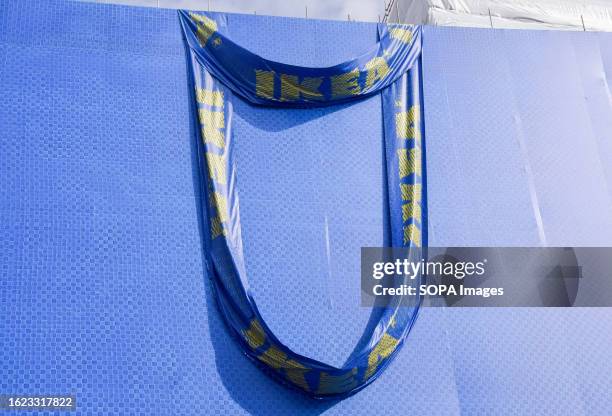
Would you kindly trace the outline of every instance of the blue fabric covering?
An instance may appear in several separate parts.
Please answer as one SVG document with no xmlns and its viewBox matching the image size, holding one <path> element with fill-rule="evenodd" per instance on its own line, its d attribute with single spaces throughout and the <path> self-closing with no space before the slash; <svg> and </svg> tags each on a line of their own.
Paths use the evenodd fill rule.
<svg viewBox="0 0 612 416">
<path fill-rule="evenodd" d="M 612 405 L 611 312 L 607 309 L 424 310 L 399 356 L 378 381 L 356 395 L 339 402 L 313 402 L 276 384 L 252 366 L 225 332 L 204 273 L 198 219 L 197 166 L 190 119 L 186 59 L 176 11 L 57 1 L 0 0 L 0 190 L 0 393 L 75 393 L 80 414 L 314 414 L 480 414 L 609 415 Z M 499 31 L 426 27 L 424 34 L 424 77 L 430 244 L 539 245 L 543 233 L 547 245 L 611 245 L 610 210 L 612 108 L 608 97 L 612 71 L 612 37 L 608 34 Z M 359 247 L 384 243 L 380 100 L 368 99 L 355 104 L 300 112 L 254 108 L 237 100 L 235 127 L 245 139 L 237 143 L 246 265 L 262 313 L 276 334 L 298 351 L 341 366 L 365 326 L 370 311 L 358 307 Z M 273 60 L 299 65 L 331 65 L 361 53 L 376 37 L 376 25 L 231 15 L 232 36 L 242 45 Z"/>
<path fill-rule="evenodd" d="M 239 180 L 235 141 L 242 140 L 234 130 L 234 99 L 243 99 L 253 104 L 276 108 L 295 106 L 303 110 L 362 99 L 375 93 L 380 97 L 384 129 L 380 140 L 384 147 L 387 212 L 383 214 L 387 218 L 392 246 L 407 248 L 406 253 L 426 243 L 426 211 L 423 168 L 424 155 L 420 57 L 421 43 L 421 27 L 402 25 L 378 25 L 378 41 L 370 54 L 327 68 L 310 68 L 273 62 L 253 53 L 233 42 L 225 14 L 180 11 L 179 16 L 189 54 L 189 70 L 191 74 L 193 111 L 198 121 L 194 137 L 198 150 L 202 213 L 202 238 L 207 273 L 210 277 L 219 309 L 230 332 L 250 359 L 282 383 L 316 398 L 343 398 L 356 393 L 375 380 L 397 355 L 417 318 L 422 296 L 394 296 L 385 304 L 372 309 L 370 320 L 354 350 L 342 366 L 333 366 L 293 350 L 274 334 L 259 311 L 251 290 L 244 260 L 238 184 Z M 293 220 L 287 219 L 284 226 L 290 227 Z"/>
<path fill-rule="evenodd" d="M 253 104 L 278 107 L 307 108 L 340 104 L 380 93 L 413 67 L 421 52 L 421 26 L 395 24 L 378 24 L 378 40 L 367 50 L 352 59 L 329 66 L 307 66 L 291 65 L 273 61 L 252 52 L 233 41 L 228 27 L 226 15 L 222 13 L 198 13 L 181 9 L 179 13 L 185 39 L 197 61 L 202 64 L 213 77 L 242 98 Z"/>
</svg>

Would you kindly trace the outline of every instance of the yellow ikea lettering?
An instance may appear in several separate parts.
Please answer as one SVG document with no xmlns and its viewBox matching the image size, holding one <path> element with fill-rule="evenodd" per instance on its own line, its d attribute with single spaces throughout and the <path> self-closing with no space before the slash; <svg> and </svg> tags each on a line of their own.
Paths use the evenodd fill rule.
<svg viewBox="0 0 612 416">
<path fill-rule="evenodd" d="M 212 205 L 216 208 L 218 217 L 221 222 L 226 222 L 229 218 L 229 213 L 227 205 L 227 200 L 225 196 L 218 192 L 214 192 L 211 197 L 211 201 Z"/>
<path fill-rule="evenodd" d="M 224 127 L 224 111 L 213 111 L 205 109 L 199 109 L 199 118 L 202 129 L 202 135 L 205 143 L 211 143 L 218 147 L 223 148 L 225 147 L 224 133 L 221 131 Z"/>
<path fill-rule="evenodd" d="M 274 79 L 275 75 L 274 71 L 255 70 L 256 80 L 256 95 L 266 99 L 274 99 Z"/>
<path fill-rule="evenodd" d="M 421 219 L 421 208 L 420 204 L 412 202 L 411 203 L 403 204 L 402 207 L 402 213 L 403 221 L 406 222 L 409 218 L 414 218 L 420 221 Z"/>
<path fill-rule="evenodd" d="M 196 98 L 197 102 L 205 104 L 212 106 L 223 107 L 223 91 L 215 91 L 206 89 L 196 88 Z"/>
<path fill-rule="evenodd" d="M 310 388 L 305 378 L 305 375 L 308 371 L 308 369 L 294 360 L 288 360 L 284 363 L 286 364 L 285 371 L 288 379 L 294 384 L 298 386 L 307 391 L 310 389 Z"/>
<path fill-rule="evenodd" d="M 305 378 L 305 375 L 309 370 L 301 364 L 293 360 L 287 358 L 286 354 L 275 346 L 270 346 L 267 350 L 258 357 L 259 360 L 267 364 L 278 371 L 284 371 L 289 381 L 307 391 L 309 390 L 309 386 Z"/>
<path fill-rule="evenodd" d="M 272 345 L 257 358 L 277 371 L 284 371 L 289 381 L 305 390 L 309 390 L 309 386 L 305 378 L 305 373 L 309 370 L 304 366 L 294 360 L 288 359 L 285 353 Z M 258 320 L 255 319 L 251 321 L 249 329 L 242 332 L 248 344 L 254 349 L 256 349 L 264 345 L 266 338 L 264 330 Z"/>
<path fill-rule="evenodd" d="M 420 203 L 421 199 L 422 191 L 422 184 L 400 184 L 402 200 L 407 201 L 411 200 Z"/>
<path fill-rule="evenodd" d="M 258 357 L 259 360 L 267 364 L 274 369 L 278 369 L 282 368 L 283 364 L 287 357 L 285 353 L 276 347 L 272 345 Z"/>
<path fill-rule="evenodd" d="M 420 175 L 421 169 L 421 152 L 420 148 L 413 148 L 409 149 L 400 149 L 397 151 L 399 160 L 399 171 L 400 179 L 408 176 L 412 174 Z"/>
<path fill-rule="evenodd" d="M 368 357 L 368 365 L 365 376 L 366 379 L 370 378 L 375 372 L 381 362 L 386 358 L 390 356 L 397 347 L 399 343 L 399 340 L 386 333 L 385 333 L 376 345 L 374 349 L 370 353 Z"/>
<path fill-rule="evenodd" d="M 400 28 L 391 28 L 389 31 L 391 37 L 395 39 L 397 39 L 401 42 L 408 44 L 411 43 L 412 39 L 413 36 L 411 31 L 406 29 Z"/>
<path fill-rule="evenodd" d="M 196 22 L 197 30 L 197 36 L 201 44 L 201 46 L 205 47 L 208 40 L 218 29 L 217 24 L 215 21 L 203 15 L 196 14 L 194 13 L 190 13 L 190 17 Z"/>
<path fill-rule="evenodd" d="M 399 139 L 421 139 L 420 122 L 420 106 L 412 106 L 408 111 L 397 113 L 395 117 L 396 125 L 396 134 Z"/>
<path fill-rule="evenodd" d="M 384 78 L 388 74 L 390 70 L 387 63 L 385 59 L 381 57 L 376 57 L 369 61 L 365 66 L 367 73 L 366 78 L 365 89 L 368 90 L 372 88 L 376 82 Z"/>
<path fill-rule="evenodd" d="M 288 101 L 293 101 L 298 100 L 302 97 L 309 99 L 324 99 L 323 94 L 318 90 L 323 81 L 323 77 L 305 77 L 300 83 L 298 76 L 292 75 L 281 74 L 280 78 L 281 88 L 281 100 Z"/>
<path fill-rule="evenodd" d="M 217 217 L 213 217 L 211 220 L 211 231 L 212 239 L 214 239 L 218 237 L 223 235 L 224 236 L 226 235 L 225 230 L 222 225 L 220 219 Z"/>
<path fill-rule="evenodd" d="M 215 216 L 211 219 L 211 228 L 212 240 L 222 235 L 226 235 L 226 231 L 222 223 L 227 222 L 229 215 L 227 208 L 227 201 L 225 197 L 218 192 L 214 192 L 209 198 L 209 201 L 212 207 L 215 208 L 216 212 Z"/>
<path fill-rule="evenodd" d="M 332 95 L 335 97 L 341 97 L 353 95 L 356 95 L 360 93 L 360 87 L 358 81 L 360 73 L 358 69 L 355 69 L 349 72 L 331 77 Z"/>
<path fill-rule="evenodd" d="M 357 386 L 358 382 L 356 378 L 357 372 L 357 368 L 354 368 L 344 374 L 336 375 L 331 375 L 325 372 L 321 372 L 317 392 L 319 394 L 332 394 L 345 392 L 351 390 Z"/>
<path fill-rule="evenodd" d="M 404 235 L 404 245 L 408 245 L 410 242 L 414 246 L 420 247 L 421 243 L 421 236 L 420 229 L 414 224 L 408 224 L 403 227 Z"/>
<path fill-rule="evenodd" d="M 242 331 L 242 333 L 247 343 L 254 349 L 261 347 L 265 342 L 265 333 L 261 325 L 257 319 L 253 319 L 250 323 L 249 329 Z"/>
<path fill-rule="evenodd" d="M 223 155 L 208 152 L 204 155 L 206 155 L 207 164 L 210 178 L 220 184 L 225 184 L 227 183 L 225 159 Z"/>
<path fill-rule="evenodd" d="M 207 89 L 196 88 L 196 100 L 200 103 L 208 105 L 212 107 L 221 107 L 218 111 L 200 108 L 198 111 L 198 117 L 200 124 L 203 141 L 208 151 L 205 154 L 205 158 L 209 176 L 211 192 L 209 195 L 209 203 L 216 211 L 215 215 L 210 218 L 210 230 L 212 239 L 226 235 L 226 231 L 224 227 L 223 223 L 228 221 L 229 217 L 228 203 L 226 197 L 221 193 L 217 191 L 214 183 L 223 185 L 227 183 L 226 162 L 225 155 L 216 153 L 210 151 L 209 144 L 212 144 L 217 147 L 223 152 L 225 151 L 225 138 L 223 130 L 225 125 L 223 106 L 224 106 L 223 95 L 222 91 L 215 91 Z"/>
</svg>

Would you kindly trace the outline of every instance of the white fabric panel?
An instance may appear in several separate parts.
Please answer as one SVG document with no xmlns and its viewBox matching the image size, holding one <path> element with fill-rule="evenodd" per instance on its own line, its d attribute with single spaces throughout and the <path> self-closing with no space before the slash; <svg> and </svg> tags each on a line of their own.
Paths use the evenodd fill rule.
<svg viewBox="0 0 612 416">
<path fill-rule="evenodd" d="M 446 26 L 457 26 L 538 29 L 577 30 L 598 31 L 612 31 L 612 0 L 573 1 L 569 0 L 539 0 L 535 1 L 523 0 L 395 0 L 396 4 L 392 6 L 389 20 L 393 22 L 413 23 Z"/>
</svg>

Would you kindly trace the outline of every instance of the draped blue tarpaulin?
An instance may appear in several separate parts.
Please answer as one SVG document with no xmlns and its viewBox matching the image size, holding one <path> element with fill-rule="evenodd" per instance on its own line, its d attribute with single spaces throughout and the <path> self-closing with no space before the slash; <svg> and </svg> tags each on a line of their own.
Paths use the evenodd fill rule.
<svg viewBox="0 0 612 416">
<path fill-rule="evenodd" d="M 275 378 L 314 397 L 341 397 L 355 393 L 376 379 L 397 353 L 415 321 L 421 298 L 394 297 L 387 306 L 373 308 L 371 323 L 345 364 L 339 368 L 302 356 L 286 347 L 272 332 L 261 317 L 249 288 L 243 255 L 238 194 L 232 130 L 233 102 L 235 95 L 255 105 L 303 108 L 344 103 L 376 94 L 381 96 L 391 238 L 394 247 L 418 247 L 426 245 L 426 203 L 420 55 L 421 51 L 421 27 L 405 25 L 379 25 L 378 41 L 371 50 L 356 58 L 329 68 L 307 68 L 272 62 L 254 54 L 234 43 L 229 37 L 225 15 L 179 11 L 179 15 L 190 52 L 195 102 L 199 126 L 198 137 L 203 205 L 206 209 L 203 234 L 208 267 L 222 314 L 245 353 Z"/>
</svg>

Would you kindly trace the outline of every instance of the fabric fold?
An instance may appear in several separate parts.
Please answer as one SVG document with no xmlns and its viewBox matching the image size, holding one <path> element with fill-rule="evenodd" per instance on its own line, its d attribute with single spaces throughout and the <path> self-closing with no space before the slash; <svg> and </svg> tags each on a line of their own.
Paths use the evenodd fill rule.
<svg viewBox="0 0 612 416">
<path fill-rule="evenodd" d="M 220 310 L 228 327 L 246 355 L 277 380 L 317 398 L 345 397 L 358 391 L 376 379 L 396 355 L 415 321 L 421 300 L 398 296 L 383 307 L 377 307 L 361 341 L 343 366 L 338 368 L 294 352 L 278 339 L 263 320 L 249 288 L 243 255 L 232 123 L 234 99 L 243 99 L 254 105 L 301 108 L 340 104 L 377 94 L 381 95 L 388 193 L 392 245 L 398 247 L 420 247 L 426 244 L 426 214 L 424 170 L 424 144 L 420 73 L 421 27 L 405 25 L 379 25 L 378 41 L 369 51 L 354 59 L 328 68 L 307 68 L 272 62 L 256 55 L 230 41 L 226 15 L 180 11 L 179 15 L 189 49 L 198 127 L 197 138 L 199 156 L 206 260 Z"/>
</svg>

